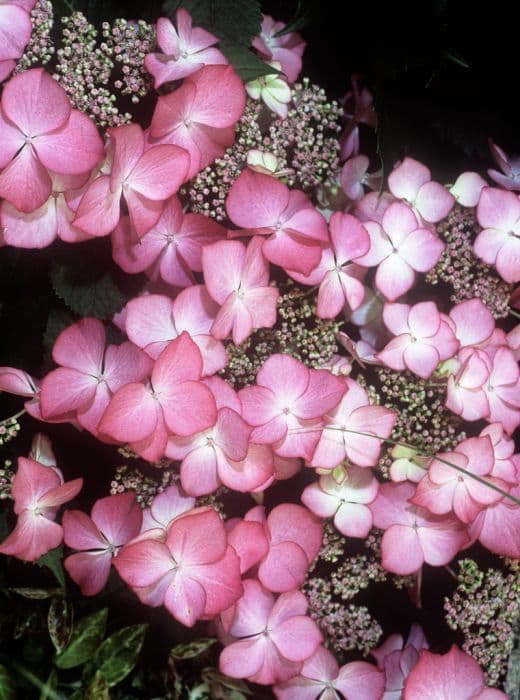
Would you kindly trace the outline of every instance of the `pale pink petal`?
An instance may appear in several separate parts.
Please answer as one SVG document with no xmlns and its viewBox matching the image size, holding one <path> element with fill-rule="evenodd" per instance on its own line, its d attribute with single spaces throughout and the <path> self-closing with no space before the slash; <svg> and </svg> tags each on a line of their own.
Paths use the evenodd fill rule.
<svg viewBox="0 0 520 700">
<path fill-rule="evenodd" d="M 413 287 L 415 280 L 415 273 L 411 266 L 402 258 L 396 253 L 392 253 L 382 261 L 377 270 L 376 275 L 375 282 L 378 289 L 390 301 L 394 301 Z"/>
<path fill-rule="evenodd" d="M 276 178 L 255 172 L 246 168 L 235 181 L 226 200 L 226 210 L 233 223 L 239 227 L 255 229 L 267 227 L 275 227 L 282 213 L 287 207 L 289 200 L 289 189 Z"/>
<path fill-rule="evenodd" d="M 416 531 L 411 527 L 395 524 L 385 531 L 382 542 L 382 565 L 386 570 L 399 575 L 408 575 L 417 572 L 421 567 L 424 561 L 424 557 L 419 538 Z"/>
<path fill-rule="evenodd" d="M 422 185 L 415 200 L 415 206 L 425 221 L 432 223 L 436 223 L 448 215 L 455 202 L 453 195 L 442 185 L 436 182 L 428 182 Z"/>
<path fill-rule="evenodd" d="M 410 157 L 406 157 L 390 174 L 388 178 L 388 186 L 391 192 L 395 197 L 413 202 L 422 186 L 431 179 L 431 175 L 430 171 L 427 167 Z"/>
<path fill-rule="evenodd" d="M 50 176 L 37 157 L 31 145 L 24 145 L 16 156 L 4 169 L 0 174 L 0 196 L 7 200 L 18 210 L 24 212 L 31 212 L 42 206 L 50 196 L 52 188 Z"/>
<path fill-rule="evenodd" d="M 115 229 L 120 218 L 120 202 L 121 192 L 112 193 L 110 189 L 110 177 L 103 175 L 96 178 L 90 185 L 83 196 L 76 212 L 76 217 L 73 222 L 75 226 L 93 236 L 105 236 Z"/>
</svg>

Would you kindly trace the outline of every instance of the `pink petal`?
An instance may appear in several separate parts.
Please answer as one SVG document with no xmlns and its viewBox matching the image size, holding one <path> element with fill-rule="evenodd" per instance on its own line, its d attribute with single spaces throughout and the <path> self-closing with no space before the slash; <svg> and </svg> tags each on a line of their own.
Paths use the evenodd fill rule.
<svg viewBox="0 0 520 700">
<path fill-rule="evenodd" d="M 172 391 L 176 385 L 189 380 L 200 380 L 202 369 L 202 358 L 198 348 L 185 330 L 181 335 L 174 339 L 161 354 L 155 364 L 152 374 L 152 383 L 155 391 L 160 393 Z"/>
<path fill-rule="evenodd" d="M 120 217 L 120 202 L 121 196 L 120 192 L 112 193 L 110 189 L 110 178 L 105 175 L 96 178 L 89 186 L 81 200 L 73 224 L 81 230 L 93 236 L 102 236 L 107 235 L 116 228 Z"/>
<path fill-rule="evenodd" d="M 97 384 L 97 377 L 81 373 L 76 370 L 60 367 L 47 375 L 43 380 L 40 395 L 40 404 L 43 418 L 47 419 L 55 417 L 66 416 L 82 409 L 88 409 L 95 396 Z"/>
<path fill-rule="evenodd" d="M 0 196 L 7 200 L 17 209 L 26 213 L 34 211 L 43 205 L 51 195 L 52 185 L 50 176 L 37 157 L 31 145 L 24 145 L 14 159 L 8 164 L 0 174 Z"/>
<path fill-rule="evenodd" d="M 101 372 L 105 347 L 105 331 L 102 322 L 94 318 L 85 318 L 61 332 L 57 339 L 53 348 L 53 358 L 56 363 L 83 373 L 95 376 Z"/>
<path fill-rule="evenodd" d="M 419 538 L 416 531 L 411 527 L 395 524 L 385 531 L 382 542 L 382 565 L 386 570 L 399 575 L 408 575 L 417 572 L 421 567 L 424 561 L 424 557 Z"/>
<path fill-rule="evenodd" d="M 220 480 L 217 471 L 217 458 L 214 450 L 212 446 L 208 445 L 193 449 L 182 461 L 180 473 L 181 483 L 185 492 L 191 496 L 195 497 L 212 493 L 220 486 Z"/>
<path fill-rule="evenodd" d="M 103 159 L 104 154 L 103 143 L 94 124 L 87 115 L 77 110 L 72 110 L 68 122 L 59 129 L 51 132 L 46 132 L 34 139 L 34 148 L 43 165 L 50 170 L 64 174 L 76 174 L 88 172 Z"/>
<path fill-rule="evenodd" d="M 431 174 L 429 169 L 419 162 L 407 156 L 391 173 L 388 178 L 388 186 L 391 192 L 395 197 L 413 202 L 422 186 L 431 179 Z"/>
<path fill-rule="evenodd" d="M 255 172 L 246 167 L 235 181 L 226 200 L 226 208 L 228 215 L 236 226 L 254 229 L 268 227 L 275 227 L 282 213 L 287 207 L 289 200 L 289 189 L 276 178 Z"/>
<path fill-rule="evenodd" d="M 148 149 L 142 156 L 128 179 L 130 187 L 149 199 L 156 200 L 165 200 L 176 192 L 185 179 L 189 165 L 189 155 L 185 150 L 173 145 L 159 145 Z"/>
<path fill-rule="evenodd" d="M 196 96 L 191 112 L 191 117 L 194 121 L 214 127 L 222 128 L 232 126 L 237 122 L 242 115 L 245 106 L 246 96 L 243 84 L 231 66 L 216 65 L 214 66 L 206 66 L 188 79 L 196 87 Z"/>
<path fill-rule="evenodd" d="M 156 428 L 158 423 L 157 402 L 143 384 L 137 383 L 130 383 L 120 388 L 114 395 L 99 425 L 99 431 L 108 435 L 121 442 L 136 442 L 144 439 L 151 435 Z"/>
<path fill-rule="evenodd" d="M 20 457 L 18 460 L 18 468 L 12 483 L 12 497 L 15 502 L 15 513 L 20 514 L 23 510 L 33 508 L 43 495 L 49 491 L 61 485 L 62 480 L 56 470 L 46 467 L 31 459 Z"/>
<path fill-rule="evenodd" d="M 436 348 L 432 346 L 418 342 L 411 343 L 403 350 L 403 360 L 406 368 L 413 372 L 422 378 L 427 379 L 433 372 L 439 363 L 440 359 L 439 354 Z"/>
<path fill-rule="evenodd" d="M 94 596 L 101 592 L 108 580 L 112 559 L 112 554 L 108 551 L 104 552 L 86 552 L 76 553 L 69 556 L 64 560 L 64 566 L 72 580 L 79 586 L 83 595 L 88 596 Z"/>
<path fill-rule="evenodd" d="M 294 542 L 286 541 L 275 545 L 271 544 L 268 555 L 261 563 L 258 572 L 258 577 L 262 584 L 268 589 L 275 592 L 281 592 L 290 591 L 301 586 L 305 578 L 309 566 L 309 562 L 305 553 L 299 545 Z"/>
<path fill-rule="evenodd" d="M 227 546 L 227 540 L 223 522 L 219 514 L 210 508 L 195 510 L 179 516 L 170 526 L 166 543 L 176 561 L 182 565 L 188 575 L 189 568 L 193 566 L 215 562 L 224 556 Z M 207 535 L 210 531 L 212 535 L 210 539 Z"/>
<path fill-rule="evenodd" d="M 344 536 L 363 538 L 367 536 L 372 527 L 373 521 L 371 511 L 365 505 L 354 503 L 344 503 L 339 508 L 334 518 L 334 525 Z"/>
<path fill-rule="evenodd" d="M 448 215 L 455 203 L 455 199 L 451 193 L 442 185 L 436 182 L 427 182 L 421 186 L 415 201 L 415 206 L 425 221 L 432 223 L 436 223 Z"/>
<path fill-rule="evenodd" d="M 173 585 L 169 586 L 166 592 L 164 600 L 164 605 L 175 618 L 183 624 L 191 628 L 199 618 L 203 615 L 206 602 L 206 595 L 203 587 L 196 581 L 178 572 L 174 580 Z"/>
<path fill-rule="evenodd" d="M 2 97 L 2 106 L 6 115 L 27 136 L 35 136 L 53 131 L 65 125 L 72 111 L 70 103 L 64 89 L 42 68 L 35 68 L 23 72 L 15 76 L 5 85 Z"/>
<path fill-rule="evenodd" d="M 415 270 L 419 272 L 426 272 L 433 268 L 439 260 L 445 248 L 444 244 L 439 237 L 426 228 L 417 228 L 405 238 L 399 247 L 399 255 Z"/>
<path fill-rule="evenodd" d="M 415 280 L 415 273 L 411 266 L 402 258 L 397 253 L 393 253 L 382 261 L 377 270 L 375 280 L 376 286 L 384 295 L 390 301 L 394 301 L 413 287 Z"/>
<path fill-rule="evenodd" d="M 81 511 L 77 510 L 67 510 L 63 516 L 64 541 L 67 546 L 79 550 L 98 550 L 107 548 L 107 542 L 96 525 L 90 517 Z"/>
<path fill-rule="evenodd" d="M 302 616 L 295 616 L 286 620 L 277 626 L 271 631 L 270 636 L 282 655 L 291 661 L 304 661 L 312 655 L 323 640 L 323 637 L 316 623 L 308 617 Z"/>
<path fill-rule="evenodd" d="M 150 539 L 125 546 L 114 560 L 114 565 L 122 579 L 131 586 L 137 586 L 141 587 L 158 585 L 161 579 L 165 576 L 175 567 L 175 563 L 168 548 L 164 543 Z"/>
<path fill-rule="evenodd" d="M 109 542 L 114 546 L 118 547 L 125 544 L 139 533 L 142 521 L 142 510 L 136 500 L 134 493 L 128 492 L 114 495 L 97 500 L 92 509 L 92 519 Z"/>
<path fill-rule="evenodd" d="M 484 678 L 483 673 L 476 661 L 470 656 L 453 645 L 448 653 L 442 656 L 422 649 L 419 661 L 406 680 L 403 695 L 404 700 L 451 700 L 455 698 L 462 700 L 471 700 L 484 688 Z"/>
<path fill-rule="evenodd" d="M 514 193 L 495 188 L 485 187 L 481 193 L 477 209 L 477 218 L 480 225 L 485 229 L 498 229 L 504 232 L 511 231 L 520 217 L 520 200 Z"/>
<path fill-rule="evenodd" d="M 25 561 L 34 562 L 50 550 L 58 547 L 62 540 L 62 527 L 42 516 L 35 516 L 31 511 L 24 511 L 19 517 L 15 528 L 0 546 L 0 553 L 14 556 Z"/>
</svg>

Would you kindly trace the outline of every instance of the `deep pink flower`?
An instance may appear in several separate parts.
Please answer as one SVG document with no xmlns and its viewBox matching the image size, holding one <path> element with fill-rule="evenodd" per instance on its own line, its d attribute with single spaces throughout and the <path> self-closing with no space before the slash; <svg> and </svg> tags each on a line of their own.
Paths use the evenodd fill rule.
<svg viewBox="0 0 520 700">
<path fill-rule="evenodd" d="M 155 282 L 161 279 L 173 287 L 184 288 L 196 283 L 194 273 L 202 271 L 201 255 L 203 246 L 226 238 L 226 230 L 212 219 L 200 214 L 184 214 L 180 201 L 176 196 L 172 196 L 166 204 L 159 220 L 140 240 L 133 231 L 128 217 L 123 217 L 112 234 L 113 259 L 125 272 L 134 273 L 145 271 L 149 278 Z"/>
<path fill-rule="evenodd" d="M 83 241 L 91 237 L 71 224 L 76 214 L 67 203 L 67 194 L 83 185 L 88 178 L 88 174 L 78 175 L 58 175 L 49 171 L 52 183 L 52 191 L 48 199 L 37 209 L 29 213 L 19 211 L 7 201 L 2 202 L 0 209 L 0 221 L 4 229 L 2 235 L 6 244 L 22 248 L 43 248 L 51 244 L 57 237 L 70 243 Z"/>
<path fill-rule="evenodd" d="M 431 180 L 431 172 L 427 167 L 412 158 L 406 157 L 390 174 L 388 178 L 388 186 L 391 193 L 397 198 L 406 200 L 420 215 L 426 222 L 436 223 L 448 215 L 455 202 L 454 197 L 440 184 Z"/>
<path fill-rule="evenodd" d="M 32 30 L 30 14 L 37 0 L 27 0 L 23 2 L 9 2 L 9 0 L 1 0 L 0 5 L 0 81 L 4 80 L 11 72 L 15 68 L 16 62 L 23 54 L 24 50 L 30 39 Z"/>
<path fill-rule="evenodd" d="M 490 178 L 495 181 L 498 185 L 507 190 L 516 191 L 520 191 L 520 156 L 509 157 L 502 148 L 489 139 L 489 144 L 491 152 L 495 161 L 502 172 L 501 173 L 494 169 L 490 169 L 487 171 Z"/>
<path fill-rule="evenodd" d="M 145 67 L 154 76 L 156 89 L 166 82 L 178 80 L 190 75 L 206 65 L 227 64 L 227 59 L 217 48 L 210 48 L 218 42 L 218 38 L 200 27 L 193 28 L 191 15 L 183 8 L 178 8 L 176 15 L 177 30 L 169 19 L 164 17 L 159 18 L 156 25 L 157 43 L 163 53 L 150 53 L 145 56 Z"/>
<path fill-rule="evenodd" d="M 53 466 L 45 466 L 33 460 L 20 457 L 18 461 L 18 468 L 12 483 L 12 497 L 14 501 L 14 512 L 19 516 L 15 528 L 0 546 L 0 553 L 14 556 L 25 561 L 33 562 L 61 543 L 63 535 L 62 526 L 54 522 L 59 507 L 74 498 L 82 488 L 83 482 L 81 478 L 64 483 L 61 471 Z"/>
<path fill-rule="evenodd" d="M 272 455 L 268 447 L 250 445 L 249 440 L 252 428 L 242 417 L 242 405 L 236 393 L 224 380 L 217 377 L 211 377 L 203 381 L 214 394 L 218 412 L 215 425 L 205 431 L 189 437 L 170 437 L 165 455 L 174 459 L 182 460 L 180 471 L 182 488 L 193 497 L 211 493 L 222 483 L 237 491 L 253 491 L 264 483 L 273 473 Z"/>
<path fill-rule="evenodd" d="M 89 172 L 103 158 L 103 145 L 93 122 L 84 114 L 72 108 L 64 89 L 40 67 L 22 72 L 11 79 L 5 86 L 2 93 L 0 116 L 0 169 L 0 195 L 20 211 L 31 212 L 39 208 L 50 196 L 53 187 L 48 170 L 65 176 Z"/>
<path fill-rule="evenodd" d="M 346 386 L 342 378 L 333 376 L 330 372 L 310 369 L 297 360 L 287 355 L 276 354 L 267 359 L 257 374 L 257 385 L 244 387 L 239 393 L 242 402 L 244 418 L 255 427 L 251 437 L 253 441 L 262 444 L 272 444 L 275 453 L 283 457 L 302 457 L 310 459 L 320 435 L 323 423 L 321 417 L 337 405 L 346 390 Z"/>
<path fill-rule="evenodd" d="M 393 301 L 411 289 L 415 281 L 415 272 L 423 273 L 432 269 L 440 258 L 445 246 L 438 236 L 429 229 L 420 225 L 412 209 L 404 202 L 394 202 L 384 211 L 381 224 L 368 220 L 364 225 L 370 237 L 371 246 L 369 252 L 356 261 L 359 265 L 370 266 L 378 266 L 375 281 L 377 289 L 382 292 L 389 301 Z"/>
<path fill-rule="evenodd" d="M 80 551 L 67 557 L 63 563 L 71 578 L 80 586 L 83 595 L 95 595 L 101 591 L 107 582 L 113 558 L 117 555 L 120 548 L 139 533 L 143 517 L 141 508 L 137 502 L 134 493 L 129 492 L 114 495 L 97 500 L 92 509 L 91 517 L 78 510 L 69 510 L 65 512 L 63 519 L 64 540 L 66 545 Z"/>
<path fill-rule="evenodd" d="M 408 575 L 420 570 L 424 562 L 434 566 L 440 566 L 449 563 L 458 551 L 469 542 L 467 532 L 458 519 L 452 516 L 434 516 L 425 509 L 416 507 L 409 502 L 415 491 L 415 485 L 408 482 L 396 484 L 382 484 L 377 497 L 370 505 L 375 526 L 385 530 L 382 542 L 382 565 L 387 570 L 400 575 Z"/>
<path fill-rule="evenodd" d="M 174 618 L 190 628 L 199 619 L 213 617 L 235 603 L 242 593 L 238 558 L 232 547 L 228 545 L 224 525 L 220 516 L 214 509 L 203 507 L 184 512 L 171 522 L 166 533 L 158 534 L 155 530 L 151 530 L 123 547 L 113 563 L 121 577 L 135 592 L 143 603 L 156 607 L 163 604 Z"/>
<path fill-rule="evenodd" d="M 426 507 L 430 512 L 440 515 L 453 511 L 462 522 L 471 523 L 480 511 L 487 506 L 500 500 L 503 496 L 493 489 L 449 466 L 446 462 L 450 462 L 472 474 L 485 478 L 486 482 L 507 491 L 507 483 L 490 475 L 494 465 L 494 451 L 490 438 L 485 436 L 466 439 L 459 443 L 454 451 L 437 454 L 430 463 L 427 474 L 419 483 L 415 494 L 411 502 L 419 506 Z"/>
<path fill-rule="evenodd" d="M 94 179 L 84 194 L 79 204 L 74 222 L 77 227 L 93 236 L 103 236 L 112 232 L 118 224 L 121 214 L 121 197 L 125 199 L 133 228 L 139 237 L 143 235 L 156 225 L 163 211 L 166 202 L 178 189 L 184 180 L 188 169 L 189 161 L 188 153 L 184 149 L 171 145 L 160 145 L 146 148 L 144 132 L 138 124 L 130 124 L 108 129 L 111 164 L 110 175 L 102 174 Z"/>
<path fill-rule="evenodd" d="M 453 357 L 459 344 L 450 326 L 433 302 L 421 302 L 411 307 L 406 304 L 385 304 L 383 312 L 383 319 L 387 327 L 395 336 L 377 355 L 378 359 L 387 366 L 395 370 L 402 370 L 407 369 L 426 380 L 436 369 L 440 361 Z"/>
<path fill-rule="evenodd" d="M 239 241 L 221 241 L 205 247 L 202 252 L 202 265 L 206 287 L 211 297 L 220 307 L 211 328 L 212 335 L 218 339 L 225 339 L 231 334 L 235 345 L 240 345 L 258 328 L 271 328 L 276 323 L 277 313 L 278 288 L 269 285 L 269 265 L 262 253 L 262 240 L 258 237 L 253 237 L 247 247 Z"/>
<path fill-rule="evenodd" d="M 127 342 L 119 346 L 110 345 L 106 347 L 105 331 L 102 322 L 93 318 L 85 318 L 64 330 L 58 337 L 53 348 L 53 359 L 61 366 L 47 375 L 43 380 L 40 395 L 41 408 L 43 419 L 77 419 L 82 426 L 94 434 L 98 436 L 98 424 L 113 394 L 120 388 L 131 382 L 141 381 L 148 376 L 153 363 L 141 350 L 131 343 Z"/>
<path fill-rule="evenodd" d="M 486 688 L 484 673 L 476 661 L 468 654 L 460 650 L 457 646 L 453 645 L 448 653 L 444 655 L 435 654 L 422 649 L 419 660 L 406 679 L 404 689 L 403 700 L 507 700 L 507 696 L 502 692 L 493 688 Z"/>
<path fill-rule="evenodd" d="M 477 209 L 477 218 L 479 223 L 483 228 L 475 240 L 474 249 L 475 254 L 487 264 L 494 265 L 502 278 L 510 283 L 520 282 L 520 199 L 515 193 L 495 188 L 485 187 L 481 193 Z"/>
<path fill-rule="evenodd" d="M 235 605 L 233 621 L 230 628 L 231 643 L 227 645 L 220 655 L 219 667 L 221 672 L 233 678 L 246 678 L 259 684 L 268 685 L 285 681 L 299 673 L 303 666 L 303 662 L 312 656 L 324 638 L 315 622 L 306 616 L 307 604 L 305 596 L 298 591 L 283 593 L 275 602 L 273 594 L 266 590 L 255 580 L 244 580 L 244 593 Z"/>
<path fill-rule="evenodd" d="M 377 662 L 378 668 L 384 671 L 386 679 L 385 692 L 381 700 L 401 700 L 403 687 L 406 679 L 410 672 L 419 660 L 419 654 L 422 649 L 428 649 L 428 645 L 422 629 L 419 625 L 414 623 L 411 627 L 406 643 L 401 634 L 391 634 L 381 646 L 370 652 Z"/>
<path fill-rule="evenodd" d="M 306 661 L 299 675 L 282 684 L 275 686 L 273 690 L 278 700 L 340 700 L 340 696 L 346 700 L 375 700 L 381 698 L 385 682 L 385 675 L 371 664 L 363 661 L 356 661 L 345 664 L 340 668 L 332 653 L 321 645 L 311 658 Z"/>
<path fill-rule="evenodd" d="M 353 311 L 362 304 L 365 294 L 365 288 L 361 280 L 367 270 L 355 264 L 357 259 L 368 252 L 370 245 L 370 239 L 364 226 L 352 215 L 337 212 L 332 215 L 329 223 L 331 242 L 331 247 L 325 247 L 322 252 L 321 260 L 315 269 L 307 277 L 294 271 L 288 271 L 291 277 L 304 284 L 311 286 L 319 285 L 317 308 L 317 315 L 321 318 L 333 318 L 339 314 L 347 304 Z"/>
<path fill-rule="evenodd" d="M 190 178 L 225 152 L 225 148 L 233 144 L 235 136 L 234 126 L 242 115 L 246 100 L 246 93 L 242 82 L 231 66 L 217 66 L 204 67 L 186 79 L 180 88 L 159 98 L 154 112 L 150 129 L 151 142 L 174 144 L 187 150 L 191 158 L 186 178 Z"/>
<path fill-rule="evenodd" d="M 305 507 L 294 504 L 283 503 L 275 507 L 266 519 L 264 507 L 260 506 L 253 508 L 238 522 L 231 525 L 228 540 L 240 557 L 242 574 L 258 566 L 257 576 L 264 587 L 273 592 L 283 592 L 293 590 L 303 584 L 310 565 L 317 555 L 321 546 L 323 531 L 323 526 L 320 520 Z"/>
<path fill-rule="evenodd" d="M 307 275 L 318 265 L 322 252 L 322 245 L 328 243 L 329 238 L 325 219 L 313 206 L 305 194 L 297 190 L 291 190 L 276 178 L 245 168 L 235 181 L 228 195 L 226 202 L 227 213 L 235 225 L 247 230 L 249 234 L 269 236 L 263 245 L 262 250 L 266 258 L 271 262 L 287 270 L 292 270 Z M 239 235 L 247 235 L 245 231 Z"/>
<path fill-rule="evenodd" d="M 375 466 L 379 459 L 382 441 L 389 437 L 396 419 L 396 413 L 382 406 L 370 406 L 367 391 L 351 378 L 344 378 L 344 385 L 347 390 L 339 404 L 324 415 L 324 427 L 310 462 L 313 467 L 333 469 L 347 458 L 355 464 L 364 467 Z"/>
<path fill-rule="evenodd" d="M 469 530 L 472 540 L 478 539 L 484 547 L 498 555 L 516 558 L 520 558 L 520 507 L 509 499 L 505 497 L 481 511 L 470 526 Z M 513 497 L 520 498 L 520 481 L 517 477 L 514 487 L 509 491 Z M 517 472 L 520 476 L 520 461 L 517 454 Z"/>
<path fill-rule="evenodd" d="M 306 487 L 301 498 L 302 502 L 316 515 L 323 518 L 329 518 L 333 516 L 334 525 L 343 535 L 351 537 L 366 537 L 371 529 L 373 521 L 371 512 L 366 504 L 371 503 L 377 496 L 379 484 L 370 470 L 352 466 L 345 471 L 343 479 L 339 482 L 330 474 L 321 476 L 319 481 Z"/>
<path fill-rule="evenodd" d="M 149 385 L 133 382 L 120 387 L 112 398 L 100 422 L 99 431 L 120 442 L 130 443 L 134 451 L 150 461 L 157 461 L 163 456 L 169 433 L 185 436 L 194 434 L 214 425 L 217 415 L 214 397 L 208 387 L 200 382 L 203 365 L 201 353 L 186 331 L 170 343 L 155 362 Z"/>
<path fill-rule="evenodd" d="M 295 82 L 301 70 L 302 64 L 302 56 L 306 43 L 298 33 L 294 32 L 287 32 L 280 36 L 275 35 L 285 27 L 284 22 L 278 22 L 268 15 L 264 15 L 261 27 L 261 33 L 253 39 L 252 45 L 259 53 L 262 58 L 267 61 L 278 61 L 281 65 L 281 70 L 287 77 L 289 83 Z"/>
<path fill-rule="evenodd" d="M 172 340 L 178 337 L 185 330 L 200 350 L 203 361 L 203 376 L 210 375 L 224 368 L 227 363 L 227 356 L 223 344 L 209 333 L 215 319 L 218 309 L 203 285 L 193 285 L 180 292 L 173 302 L 168 296 L 160 294 L 146 294 L 130 301 L 126 306 L 125 329 L 128 336 L 137 346 L 143 348 L 151 358 L 156 359 Z"/>
</svg>

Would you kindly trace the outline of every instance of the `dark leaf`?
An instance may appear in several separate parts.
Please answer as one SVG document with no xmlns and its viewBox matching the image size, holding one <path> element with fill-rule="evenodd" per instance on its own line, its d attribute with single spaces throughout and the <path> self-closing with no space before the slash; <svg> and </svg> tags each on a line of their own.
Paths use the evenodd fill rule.
<svg viewBox="0 0 520 700">
<path fill-rule="evenodd" d="M 62 565 L 63 553 L 63 547 L 61 544 L 60 546 L 48 552 L 37 560 L 37 564 L 41 567 L 45 566 L 51 571 L 62 588 L 65 588 L 65 578 Z"/>
<path fill-rule="evenodd" d="M 216 638 L 200 638 L 184 644 L 179 644 L 172 648 L 170 654 L 173 658 L 181 660 L 194 658 L 200 655 L 209 649 L 212 645 L 216 643 Z"/>
<path fill-rule="evenodd" d="M 71 639 L 68 645 L 64 650 L 57 658 L 55 663 L 59 668 L 66 669 L 78 666 L 84 663 L 91 657 L 102 642 L 105 632 L 108 613 L 108 608 L 104 608 L 82 619 L 75 625 Z"/>
<path fill-rule="evenodd" d="M 106 679 L 98 669 L 92 681 L 86 690 L 83 696 L 83 700 L 109 700 L 110 696 L 109 693 L 109 687 Z"/>
<path fill-rule="evenodd" d="M 0 665 L 0 700 L 14 700 L 16 696 L 13 682 L 6 668 L 2 665 Z"/>
<path fill-rule="evenodd" d="M 55 308 L 51 309 L 47 318 L 47 322 L 43 338 L 43 346 L 46 351 L 50 351 L 52 348 L 59 334 L 66 328 L 76 322 L 77 319 L 69 312 L 63 309 Z"/>
<path fill-rule="evenodd" d="M 50 598 L 54 596 L 59 593 L 61 589 L 57 588 L 44 589 L 36 588 L 29 588 L 22 587 L 18 588 L 9 588 L 9 590 L 16 593 L 21 596 L 25 598 L 36 600 L 41 600 Z"/>
<path fill-rule="evenodd" d="M 45 684 L 41 689 L 40 694 L 39 700 L 53 700 L 57 697 L 60 697 L 57 692 L 58 682 L 58 675 L 56 669 L 52 669 L 49 675 Z"/>
<path fill-rule="evenodd" d="M 254 36 L 260 33 L 262 15 L 259 0 L 167 0 L 163 5 L 163 10 L 173 18 L 178 7 L 184 7 L 191 15 L 194 26 L 201 26 L 219 38 L 249 46 Z"/>
<path fill-rule="evenodd" d="M 73 629 L 73 608 L 70 602 L 66 598 L 61 595 L 57 595 L 52 600 L 49 608 L 47 620 L 49 635 L 57 653 L 61 653 L 71 640 Z"/>
<path fill-rule="evenodd" d="M 134 668 L 141 650 L 148 625 L 142 624 L 122 628 L 106 639 L 96 651 L 93 660 L 99 670 L 105 678 L 109 687 L 114 686 L 126 677 Z"/>
<path fill-rule="evenodd" d="M 275 34 L 275 37 L 279 37 L 291 32 L 299 31 L 311 23 L 312 9 L 308 2 L 303 2 L 299 0 L 298 4 L 293 16 L 281 30 Z"/>
<path fill-rule="evenodd" d="M 261 76 L 280 72 L 263 61 L 247 47 L 238 43 L 226 41 L 220 42 L 220 48 L 241 79 L 245 82 L 249 82 Z"/>
<path fill-rule="evenodd" d="M 116 313 L 121 310 L 128 300 L 137 294 L 143 284 L 141 276 L 126 275 L 113 261 L 105 240 L 101 239 L 72 246 L 61 254 L 54 263 L 51 272 L 51 280 L 54 291 L 59 298 L 63 300 L 67 307 L 80 316 L 93 316 L 102 320 L 108 320 Z"/>
</svg>

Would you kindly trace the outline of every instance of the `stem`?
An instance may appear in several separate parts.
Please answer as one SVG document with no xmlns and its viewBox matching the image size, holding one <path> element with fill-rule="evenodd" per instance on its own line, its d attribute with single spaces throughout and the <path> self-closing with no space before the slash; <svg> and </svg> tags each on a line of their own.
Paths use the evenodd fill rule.
<svg viewBox="0 0 520 700">
<path fill-rule="evenodd" d="M 12 416 L 11 416 L 0 421 L 0 425 L 2 425 L 7 424 L 7 423 L 16 421 L 19 417 L 23 416 L 26 412 L 26 411 L 27 410 L 23 409 L 22 410 Z"/>
<path fill-rule="evenodd" d="M 520 313 L 510 308 L 509 311 L 510 314 L 520 319 Z"/>
<path fill-rule="evenodd" d="M 415 451 L 418 456 L 434 459 L 479 482 L 512 501 L 515 505 L 520 506 L 520 499 L 510 494 L 494 484 L 479 476 L 467 470 L 436 455 L 430 455 L 423 452 L 413 445 L 408 443 L 394 440 L 387 438 L 381 437 L 371 433 L 332 426 L 324 426 L 328 430 L 337 430 L 345 433 L 350 433 L 373 438 L 392 445 L 406 447 Z M 308 432 L 308 429 L 302 429 L 301 431 L 295 430 L 290 432 Z M 427 467 L 420 465 L 416 465 L 426 471 Z"/>
<path fill-rule="evenodd" d="M 63 695 L 56 693 L 52 688 L 48 687 L 46 683 L 44 684 L 40 678 L 34 674 L 28 669 L 21 665 L 15 662 L 12 663 L 12 668 L 25 678 L 28 681 L 42 692 L 45 692 L 47 697 L 51 700 L 63 700 Z"/>
</svg>

